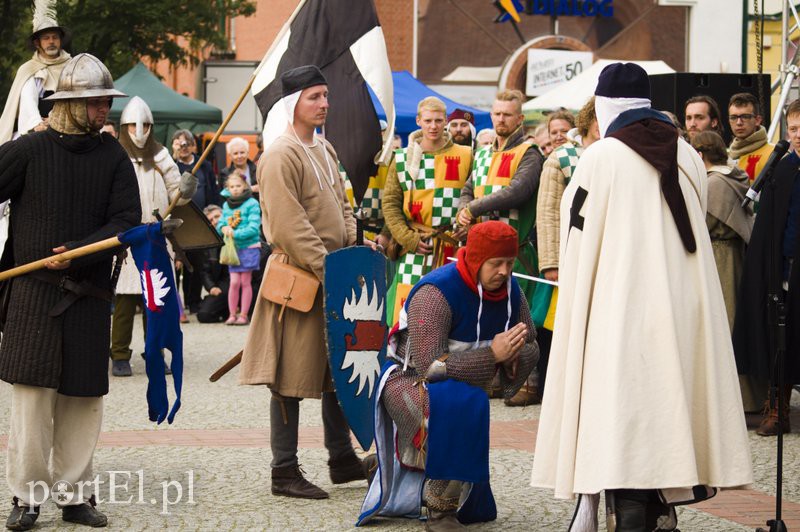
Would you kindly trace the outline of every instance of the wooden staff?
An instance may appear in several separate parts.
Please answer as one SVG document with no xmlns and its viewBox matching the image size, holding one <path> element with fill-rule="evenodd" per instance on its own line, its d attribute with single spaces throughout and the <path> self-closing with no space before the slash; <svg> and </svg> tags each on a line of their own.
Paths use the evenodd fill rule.
<svg viewBox="0 0 800 532">
<path fill-rule="evenodd" d="M 235 367 L 240 363 L 243 355 L 243 350 L 242 350 L 224 364 L 209 377 L 210 382 L 215 382 Z"/>
<path fill-rule="evenodd" d="M 47 263 L 52 262 L 62 262 L 82 257 L 123 245 L 117 236 L 110 238 L 45 258 L 25 264 L 0 272 L 0 281 L 5 280 L 45 268 Z M 170 233 L 179 227 L 183 222 L 177 219 L 163 222 L 162 227 L 162 233 Z"/>
<path fill-rule="evenodd" d="M 305 0 L 301 0 L 298 4 L 271 44 L 269 48 L 261 62 L 250 77 L 249 81 L 237 100 L 235 104 L 194 166 L 191 172 L 193 176 L 199 170 L 200 166 L 206 159 L 222 134 L 235 113 L 250 90 L 258 74 L 266 63 L 266 60 L 277 45 L 289 30 L 291 24 L 305 3 Z M 169 215 L 176 206 L 180 198 L 178 194 L 171 202 L 163 216 L 165 218 Z"/>
</svg>

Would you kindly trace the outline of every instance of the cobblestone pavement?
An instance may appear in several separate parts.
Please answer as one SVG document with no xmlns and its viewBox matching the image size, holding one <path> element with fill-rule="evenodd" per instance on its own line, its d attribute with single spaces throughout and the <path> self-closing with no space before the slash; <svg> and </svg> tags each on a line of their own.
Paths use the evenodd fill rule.
<svg viewBox="0 0 800 532">
<path fill-rule="evenodd" d="M 352 530 L 367 486 L 365 481 L 334 487 L 327 476 L 326 453 L 323 447 L 319 401 L 308 400 L 301 403 L 300 461 L 310 480 L 330 492 L 330 500 L 309 502 L 272 496 L 270 492 L 268 416 L 268 392 L 262 387 L 238 387 L 236 369 L 217 383 L 208 383 L 208 376 L 243 345 L 247 328 L 191 323 L 184 326 L 186 367 L 182 408 L 173 425 L 156 426 L 148 421 L 145 397 L 146 383 L 143 360 L 134 355 L 132 378 L 111 378 L 111 392 L 106 398 L 103 430 L 95 461 L 95 472 L 100 473 L 102 508 L 109 516 L 111 529 L 141 530 L 166 528 L 178 530 Z M 498 520 L 490 524 L 469 526 L 469 530 L 566 530 L 573 511 L 573 502 L 554 500 L 548 491 L 528 487 L 539 407 L 508 408 L 493 399 L 491 469 L 493 485 L 498 506 Z M 726 531 L 751 530 L 774 513 L 775 439 L 761 438 L 750 432 L 756 482 L 752 490 L 726 492 L 704 504 L 679 510 L 680 529 L 684 531 Z M 784 517 L 790 530 L 800 525 L 800 436 L 791 433 L 785 440 Z M 4 460 L 10 403 L 10 385 L 0 385 L 0 454 Z M 53 503 L 43 506 L 38 529 L 72 529 L 63 523 Z M 368 528 L 379 530 L 422 530 L 421 523 L 400 519 L 383 519 Z M 800 394 L 794 393 L 793 426 L 800 429 Z M 134 353 L 142 351 L 141 331 L 137 327 Z M 109 502 L 111 475 L 115 485 L 115 503 Z M 0 484 L 4 484 L 4 468 L 0 468 Z"/>
</svg>

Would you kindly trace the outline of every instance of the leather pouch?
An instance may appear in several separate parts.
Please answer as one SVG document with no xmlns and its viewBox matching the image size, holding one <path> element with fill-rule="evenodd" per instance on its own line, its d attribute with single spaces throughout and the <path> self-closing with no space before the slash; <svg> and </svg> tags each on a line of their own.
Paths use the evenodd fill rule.
<svg viewBox="0 0 800 532">
<path fill-rule="evenodd" d="M 284 252 L 274 249 L 272 254 L 276 256 L 269 262 L 261 288 L 260 296 L 280 306 L 279 321 L 281 321 L 286 307 L 305 313 L 310 311 L 313 306 L 320 283 L 317 277 L 311 273 L 287 263 L 288 257 Z"/>
</svg>

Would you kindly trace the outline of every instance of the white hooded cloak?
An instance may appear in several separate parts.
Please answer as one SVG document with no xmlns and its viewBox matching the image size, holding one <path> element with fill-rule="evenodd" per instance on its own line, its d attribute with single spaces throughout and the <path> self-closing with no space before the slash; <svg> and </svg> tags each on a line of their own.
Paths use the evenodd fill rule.
<svg viewBox="0 0 800 532">
<path fill-rule="evenodd" d="M 692 255 L 685 250 L 671 213 L 663 197 L 656 169 L 621 141 L 606 137 L 586 149 L 561 202 L 560 290 L 550 359 L 533 465 L 531 486 L 553 489 L 558 499 L 618 488 L 641 489 L 682 488 L 702 484 L 718 487 L 743 486 L 753 481 L 751 459 L 726 312 L 705 219 L 707 184 L 705 167 L 695 151 L 682 140 L 678 141 L 679 182 L 698 248 Z"/>
</svg>

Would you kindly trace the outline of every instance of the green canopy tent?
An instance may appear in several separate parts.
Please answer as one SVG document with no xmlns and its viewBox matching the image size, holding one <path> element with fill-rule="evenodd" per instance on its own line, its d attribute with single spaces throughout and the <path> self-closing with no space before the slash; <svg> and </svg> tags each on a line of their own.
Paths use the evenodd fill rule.
<svg viewBox="0 0 800 532">
<path fill-rule="evenodd" d="M 141 61 L 129 71 L 114 82 L 115 88 L 130 96 L 139 96 L 147 103 L 152 112 L 155 123 L 155 138 L 171 151 L 169 139 L 177 129 L 187 129 L 196 135 L 209 131 L 215 131 L 222 122 L 222 111 L 218 108 L 184 96 L 172 90 L 162 83 Z M 121 113 L 130 98 L 115 98 L 108 118 L 118 124 Z"/>
</svg>

